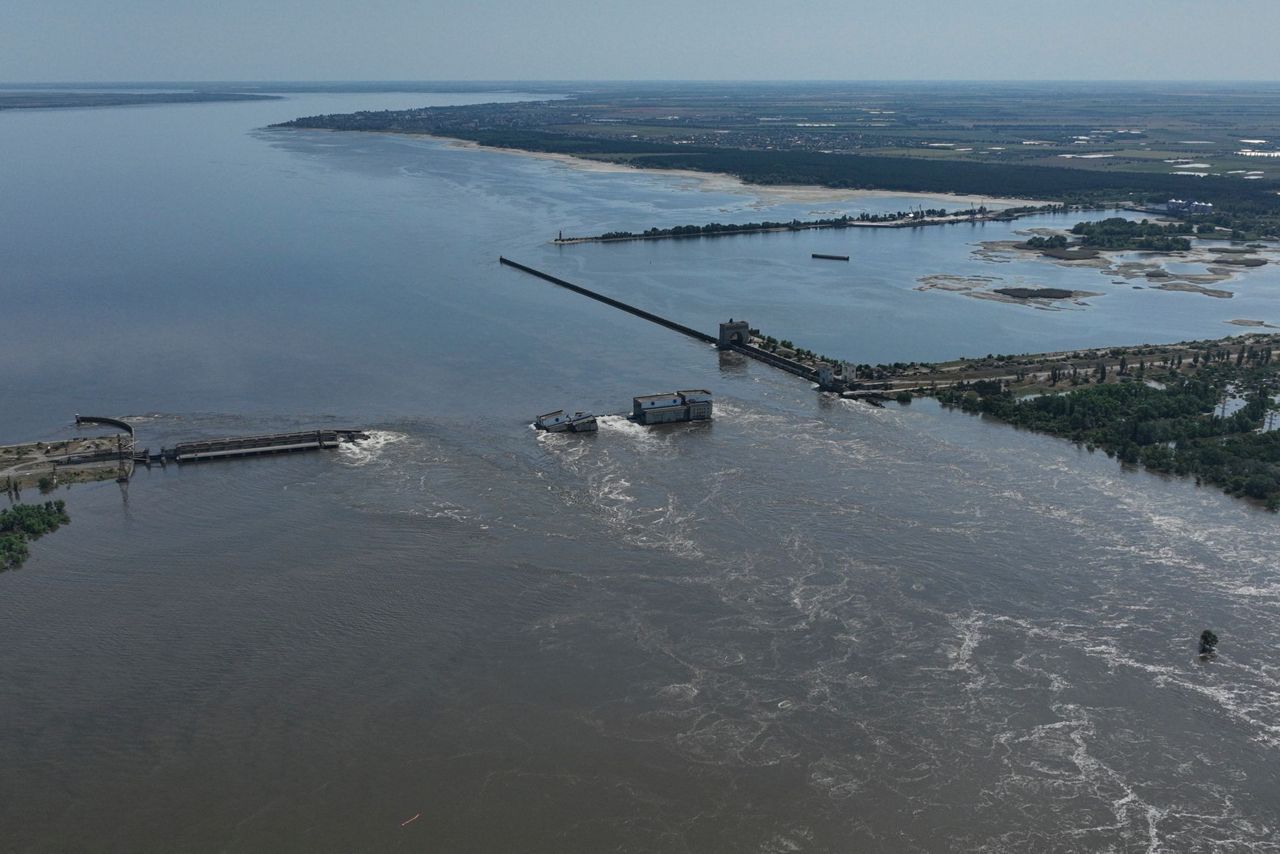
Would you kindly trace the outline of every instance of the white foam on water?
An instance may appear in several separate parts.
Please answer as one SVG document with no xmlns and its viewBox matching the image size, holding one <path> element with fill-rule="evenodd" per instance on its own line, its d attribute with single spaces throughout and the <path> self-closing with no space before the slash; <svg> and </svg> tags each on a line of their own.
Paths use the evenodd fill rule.
<svg viewBox="0 0 1280 854">
<path fill-rule="evenodd" d="M 699 688 L 691 683 L 675 683 L 662 687 L 658 691 L 659 696 L 667 699 L 681 701 L 692 701 L 699 693 Z"/>
<path fill-rule="evenodd" d="M 635 496 L 629 493 L 631 482 L 619 473 L 610 470 L 591 475 L 587 479 L 587 487 L 591 496 L 593 505 L 610 511 L 616 522 L 623 523 L 629 521 L 631 513 L 630 507 L 636 501 Z"/>
<path fill-rule="evenodd" d="M 974 673 L 974 668 L 972 660 L 974 651 L 983 638 L 981 630 L 984 615 L 978 614 L 972 614 L 965 617 L 954 617 L 950 620 L 959 633 L 959 641 L 957 645 L 946 650 L 946 654 L 951 661 L 950 669 Z"/>
<path fill-rule="evenodd" d="M 1033 625 L 1025 621 L 998 617 L 1001 622 L 1022 627 L 1028 636 L 1047 639 L 1055 644 L 1103 661 L 1110 670 L 1124 669 L 1146 674 L 1154 687 L 1183 691 L 1198 695 L 1208 700 L 1227 716 L 1243 726 L 1253 741 L 1270 749 L 1280 749 L 1280 723 L 1274 718 L 1274 708 L 1280 708 L 1280 679 L 1257 668 L 1229 664 L 1228 660 L 1218 660 L 1207 670 L 1192 664 L 1188 653 L 1188 664 L 1169 664 L 1141 660 L 1114 638 L 1098 637 L 1093 630 L 1080 625 L 1064 623 Z M 1225 684 L 1213 684 L 1214 678 L 1221 678 Z"/>
<path fill-rule="evenodd" d="M 536 440 L 543 449 L 565 463 L 575 463 L 588 454 L 590 447 L 583 435 L 570 433 L 555 433 L 538 430 L 531 425 L 531 429 L 536 430 Z"/>
<path fill-rule="evenodd" d="M 806 827 L 801 826 L 794 829 L 778 833 L 761 843 L 760 851 L 764 854 L 787 854 L 809 850 L 812 844 L 813 832 Z"/>
<path fill-rule="evenodd" d="M 777 426 L 787 423 L 794 423 L 796 418 L 795 414 L 783 415 L 769 410 L 759 405 L 747 407 L 741 407 L 728 400 L 719 399 L 715 403 L 715 418 L 719 420 L 731 420 L 735 422 L 748 424 L 761 423 Z"/>
<path fill-rule="evenodd" d="M 656 508 L 649 509 L 637 521 L 627 538 L 636 545 L 663 549 L 688 558 L 701 558 L 703 554 L 692 537 L 696 516 L 693 512 L 680 509 L 676 496 L 668 494 L 666 503 Z"/>
<path fill-rule="evenodd" d="M 859 775 L 830 758 L 825 757 L 809 765 L 808 781 L 810 785 L 825 792 L 832 800 L 842 800 L 855 796 L 868 782 L 865 774 Z"/>
<path fill-rule="evenodd" d="M 578 482 L 583 501 L 601 514 L 606 525 L 625 541 L 642 547 L 662 549 L 688 557 L 698 557 L 702 554 L 691 536 L 697 519 L 695 512 L 683 508 L 675 495 L 668 493 L 662 503 L 654 505 L 640 503 L 633 489 L 632 476 L 626 470 L 628 462 L 615 459 L 616 449 L 571 435 L 552 434 L 547 438 L 540 437 L 539 441 Z M 668 439 L 651 437 L 649 430 L 620 417 L 608 416 L 601 427 L 636 440 L 625 448 L 623 453 L 669 447 Z M 723 486 L 714 478 L 711 485 L 712 491 L 719 491 Z"/>
<path fill-rule="evenodd" d="M 393 431 L 374 430 L 367 433 L 368 438 L 360 441 L 341 443 L 338 448 L 341 460 L 352 466 L 364 466 L 376 461 L 382 456 L 384 449 L 403 442 L 409 437 L 405 434 Z"/>
<path fill-rule="evenodd" d="M 605 432 L 631 440 L 638 446 L 642 448 L 657 448 L 667 444 L 667 440 L 661 432 L 634 422 L 624 416 L 617 415 L 598 416 L 597 423 L 600 432 Z"/>
<path fill-rule="evenodd" d="M 401 511 L 404 515 L 426 519 L 447 519 L 458 522 L 471 522 L 474 517 L 463 508 L 457 505 L 446 502 L 437 502 L 429 506 Z M 487 525 L 481 525 L 480 528 L 487 528 Z"/>
</svg>

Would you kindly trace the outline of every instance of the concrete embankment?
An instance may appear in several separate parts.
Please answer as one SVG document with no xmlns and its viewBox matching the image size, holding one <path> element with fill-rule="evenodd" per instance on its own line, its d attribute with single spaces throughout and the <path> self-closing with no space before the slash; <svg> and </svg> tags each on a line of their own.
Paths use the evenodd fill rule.
<svg viewBox="0 0 1280 854">
<path fill-rule="evenodd" d="M 813 382 L 817 382 L 817 372 L 803 363 L 790 359 L 748 344 L 731 344 L 726 348 L 762 362 Z"/>
</svg>

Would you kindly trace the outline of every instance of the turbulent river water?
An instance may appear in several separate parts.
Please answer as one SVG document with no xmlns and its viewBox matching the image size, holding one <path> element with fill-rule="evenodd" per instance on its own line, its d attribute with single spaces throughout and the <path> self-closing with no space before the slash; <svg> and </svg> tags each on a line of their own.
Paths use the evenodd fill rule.
<svg viewBox="0 0 1280 854">
<path fill-rule="evenodd" d="M 0 332 L 7 349 L 0 395 L 0 440 L 71 436 L 73 412 L 129 416 L 152 449 L 179 439 L 331 425 L 371 427 L 372 441 L 336 452 L 141 471 L 125 489 L 112 482 L 63 490 L 73 523 L 37 544 L 23 569 L 0 574 L 0 848 L 17 851 L 1280 851 L 1280 594 L 1276 517 L 1191 482 L 1127 470 L 1103 455 L 920 402 L 878 409 L 820 396 L 801 380 L 741 361 L 496 264 L 500 253 L 707 330 L 731 315 L 834 356 L 870 362 L 1224 335 L 1232 317 L 1280 321 L 1279 276 L 1265 268 L 1242 275 L 1233 301 L 1114 285 L 1096 270 L 974 257 L 974 244 L 1055 220 L 883 232 L 829 232 L 554 248 L 554 234 L 902 209 L 920 200 L 880 196 L 805 202 L 677 177 L 597 171 L 424 139 L 262 130 L 293 115 L 481 100 L 485 95 L 306 95 L 268 102 L 0 114 Z M 562 406 L 617 413 L 637 394 L 680 387 L 715 391 L 716 421 L 648 431 L 608 416 L 595 436 L 536 435 L 530 417 Z M 998 275 L 1010 282 L 1106 292 L 1057 312 L 914 289 L 922 275 Z M 1216 662 L 1196 661 L 1194 639 L 1207 626 L 1223 638 Z M 853 255 L 851 264 L 811 261 L 812 251 Z"/>
</svg>

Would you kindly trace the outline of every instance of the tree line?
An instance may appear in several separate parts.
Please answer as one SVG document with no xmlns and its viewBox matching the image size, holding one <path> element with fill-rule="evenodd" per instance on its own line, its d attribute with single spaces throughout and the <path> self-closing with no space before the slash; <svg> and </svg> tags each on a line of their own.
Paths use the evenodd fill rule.
<svg viewBox="0 0 1280 854">
<path fill-rule="evenodd" d="M 1191 248 L 1190 240 L 1182 236 L 1193 233 L 1192 223 L 1182 222 L 1164 224 L 1151 222 L 1145 219 L 1137 221 L 1114 217 L 1097 221 L 1077 223 L 1070 232 L 1081 237 L 1082 246 L 1104 249 L 1135 249 L 1161 251 L 1185 251 Z"/>
<path fill-rule="evenodd" d="M 643 167 L 724 172 L 756 184 L 806 184 L 840 188 L 956 193 L 1048 199 L 1077 204 L 1119 199 L 1162 203 L 1185 194 L 1189 185 L 1185 177 L 1138 171 L 1118 171 L 901 156 L 832 153 L 808 150 L 768 150 L 673 144 L 650 140 L 607 138 L 525 126 L 530 120 L 511 108 L 488 105 L 482 108 L 446 108 L 323 115 L 299 118 L 275 127 L 437 134 L 493 146 L 588 156 Z M 1209 202 L 1228 216 L 1280 217 L 1280 203 L 1274 180 L 1245 183 L 1226 176 L 1207 176 L 1195 180 L 1196 199 Z"/>
<path fill-rule="evenodd" d="M 1221 351 L 1195 355 L 1200 369 L 1188 376 L 1172 365 L 1159 377 L 1162 387 L 1136 381 L 1088 385 L 1063 393 L 1018 399 L 998 381 L 982 381 L 938 391 L 941 403 L 975 413 L 986 413 L 1014 425 L 1066 438 L 1155 471 L 1196 477 L 1198 481 L 1213 483 L 1232 495 L 1260 500 L 1271 510 L 1280 510 L 1280 430 L 1262 430 L 1267 419 L 1277 409 L 1273 398 L 1280 387 L 1280 373 L 1272 363 L 1270 350 L 1240 350 L 1237 354 Z M 1244 404 L 1228 415 L 1226 404 L 1231 399 Z M 1099 383 L 1105 379 L 1105 365 L 1100 365 Z"/>
<path fill-rule="evenodd" d="M 811 220 L 768 221 L 733 224 L 710 223 L 703 225 L 682 225 L 664 228 L 653 227 L 640 232 L 622 230 L 610 231 L 591 238 L 568 238 L 594 240 L 627 239 L 698 236 L 711 236 L 729 233 L 781 230 L 796 230 L 822 228 L 844 228 L 856 223 L 898 222 L 924 218 L 939 218 L 951 215 L 967 215 L 969 210 L 948 212 L 945 208 L 931 208 L 914 211 L 902 211 L 878 214 L 863 212 L 855 216 L 849 215 Z M 976 215 L 986 214 L 986 207 L 971 210 Z"/>
<path fill-rule="evenodd" d="M 28 542 L 53 531 L 70 520 L 62 499 L 38 504 L 17 504 L 0 511 L 0 570 L 16 568 L 25 561 L 29 553 Z"/>
</svg>

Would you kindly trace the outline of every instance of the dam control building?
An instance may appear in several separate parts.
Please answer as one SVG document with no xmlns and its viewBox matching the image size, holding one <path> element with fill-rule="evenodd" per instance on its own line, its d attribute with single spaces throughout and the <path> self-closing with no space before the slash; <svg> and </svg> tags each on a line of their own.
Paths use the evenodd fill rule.
<svg viewBox="0 0 1280 854">
<path fill-rule="evenodd" d="M 633 398 L 632 420 L 643 425 L 651 425 L 680 422 L 710 420 L 712 416 L 713 399 L 710 391 L 693 389 L 664 393 L 640 396 Z"/>
</svg>

